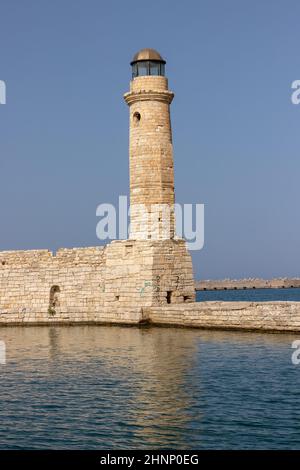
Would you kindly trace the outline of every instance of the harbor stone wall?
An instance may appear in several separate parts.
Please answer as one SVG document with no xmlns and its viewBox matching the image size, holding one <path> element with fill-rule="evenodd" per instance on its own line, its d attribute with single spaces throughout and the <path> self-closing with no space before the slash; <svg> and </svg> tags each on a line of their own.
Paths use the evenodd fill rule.
<svg viewBox="0 0 300 470">
<path fill-rule="evenodd" d="M 195 301 L 192 262 L 184 240 L 145 241 L 139 240 L 114 241 L 105 247 L 100 247 L 69 249 L 60 249 L 55 255 L 47 250 L 0 252 L 0 323 L 14 323 L 77 322 L 138 323 L 143 321 L 143 307 L 155 305 L 166 305 L 170 303 L 186 303 Z"/>
<path fill-rule="evenodd" d="M 104 251 L 102 247 L 95 248 L 61 249 L 54 255 L 50 251 L 44 250 L 0 252 L 0 320 L 9 320 L 13 318 L 23 319 L 27 321 L 41 321 L 46 318 L 58 318 L 67 319 L 70 313 L 86 318 L 103 305 L 104 257 Z"/>
<path fill-rule="evenodd" d="M 216 301 L 214 302 L 198 302 L 193 304 L 168 306 L 163 308 L 159 307 L 154 307 L 148 308 L 145 312 L 150 323 L 157 325 L 180 326 L 210 329 L 248 330 L 277 332 L 294 331 L 300 331 L 300 302 L 226 302 Z"/>
<path fill-rule="evenodd" d="M 220 329 L 270 331 L 300 331 L 300 302 L 195 302 L 195 293 L 191 258 L 187 250 L 184 240 L 151 241 L 147 240 L 126 240 L 113 242 L 105 247 L 60 249 L 55 255 L 49 251 L 43 250 L 0 252 L 0 325 L 61 324 L 86 323 L 95 324 L 99 323 L 136 325 L 146 323 L 156 325 Z"/>
</svg>

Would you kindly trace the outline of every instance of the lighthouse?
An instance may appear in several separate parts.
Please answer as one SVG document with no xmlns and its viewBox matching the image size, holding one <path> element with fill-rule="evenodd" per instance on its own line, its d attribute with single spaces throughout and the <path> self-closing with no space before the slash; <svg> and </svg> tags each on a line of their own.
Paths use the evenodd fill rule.
<svg viewBox="0 0 300 470">
<path fill-rule="evenodd" d="M 105 265 L 103 289 L 103 306 L 107 314 L 115 318 L 116 311 L 121 319 L 134 322 L 147 320 L 147 307 L 190 302 L 195 301 L 195 293 L 192 262 L 185 240 L 175 236 L 175 216 L 174 167 L 170 108 L 174 95 L 169 89 L 165 71 L 166 61 L 155 49 L 143 49 L 135 54 L 131 62 L 131 71 L 130 90 L 123 96 L 129 108 L 130 231 L 128 239 L 112 241 L 105 249 Z"/>
<path fill-rule="evenodd" d="M 132 79 L 130 83 L 130 91 L 123 96 L 129 107 L 129 155 L 130 177 L 130 239 L 158 240 L 163 239 L 173 239 L 175 235 L 175 228 L 174 205 L 175 201 L 174 188 L 174 171 L 172 137 L 170 114 L 170 105 L 175 95 L 168 88 L 168 81 L 165 75 L 165 61 L 158 52 L 153 49 L 141 49 L 133 58 L 131 62 L 132 70 Z"/>
</svg>

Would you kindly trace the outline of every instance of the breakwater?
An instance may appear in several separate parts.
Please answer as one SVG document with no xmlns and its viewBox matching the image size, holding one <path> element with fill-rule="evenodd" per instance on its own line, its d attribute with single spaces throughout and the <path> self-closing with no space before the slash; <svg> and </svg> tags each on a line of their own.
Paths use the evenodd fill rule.
<svg viewBox="0 0 300 470">
<path fill-rule="evenodd" d="M 256 289 L 260 289 L 295 288 L 300 288 L 300 278 L 276 278 L 269 280 L 255 278 L 249 279 L 244 279 L 234 280 L 230 279 L 216 280 L 201 280 L 195 282 L 195 288 L 197 291 L 206 290 L 219 290 Z"/>
</svg>

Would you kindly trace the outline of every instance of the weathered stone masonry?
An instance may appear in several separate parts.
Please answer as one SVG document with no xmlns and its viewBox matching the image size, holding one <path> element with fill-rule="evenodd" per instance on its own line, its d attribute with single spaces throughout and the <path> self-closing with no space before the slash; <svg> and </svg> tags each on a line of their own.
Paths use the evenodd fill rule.
<svg viewBox="0 0 300 470">
<path fill-rule="evenodd" d="M 156 242 L 130 241 L 115 241 L 106 247 L 67 249 L 60 249 L 55 256 L 47 250 L 0 252 L 0 325 L 22 324 L 89 323 L 108 323 L 135 324 L 147 322 L 157 325 L 182 326 L 203 328 L 272 331 L 300 331 L 300 302 L 265 302 L 261 303 L 241 302 L 191 302 L 189 297 L 194 288 L 193 279 L 190 273 L 190 260 L 183 241 Z M 180 266 L 173 266 L 180 259 Z M 178 271 L 182 272 L 180 276 L 173 273 Z M 179 256 L 174 256 L 175 249 Z"/>
<path fill-rule="evenodd" d="M 12 321 L 16 320 L 29 321 L 43 321 L 47 319 L 68 319 L 71 311 L 75 321 L 79 315 L 82 320 L 93 314 L 95 307 L 99 309 L 103 301 L 103 289 L 104 251 L 102 247 L 97 248 L 67 249 L 60 249 L 55 256 L 50 252 L 46 250 L 0 252 L 0 321 Z"/>
<path fill-rule="evenodd" d="M 172 302 L 181 303 L 193 300 L 194 292 L 194 284 L 190 269 L 190 257 L 182 240 L 156 241 L 114 241 L 105 247 L 66 249 L 59 250 L 55 256 L 48 250 L 0 252 L 0 322 L 26 322 L 87 321 L 137 323 L 143 320 L 143 308 L 152 305 L 165 305 Z"/>
<path fill-rule="evenodd" d="M 144 312 L 152 323 L 156 325 L 193 327 L 209 329 L 246 330 L 277 332 L 300 332 L 300 302 L 231 302 L 211 301 L 209 302 L 199 302 L 192 304 L 170 305 L 163 307 L 151 307 Z"/>
<path fill-rule="evenodd" d="M 130 90 L 124 97 L 130 108 L 130 144 L 129 149 L 130 171 L 130 195 L 131 213 L 130 238 L 139 239 L 164 238 L 164 230 L 167 221 L 169 232 L 165 238 L 174 238 L 175 230 L 174 207 L 175 199 L 172 136 L 169 105 L 172 101 L 174 94 L 168 90 L 168 82 L 166 77 L 160 76 L 140 76 L 131 81 Z M 150 221 L 159 219 L 159 213 L 162 206 L 170 209 L 168 220 L 161 220 L 161 224 L 155 229 Z M 138 211 L 141 204 L 147 209 L 148 221 L 145 220 L 145 211 Z"/>
</svg>

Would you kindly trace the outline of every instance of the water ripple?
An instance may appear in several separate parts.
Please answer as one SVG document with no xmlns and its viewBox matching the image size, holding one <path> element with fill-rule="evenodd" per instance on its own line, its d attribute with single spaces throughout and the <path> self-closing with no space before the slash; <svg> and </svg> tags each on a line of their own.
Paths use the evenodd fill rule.
<svg viewBox="0 0 300 470">
<path fill-rule="evenodd" d="M 136 328 L 76 326 L 64 327 L 0 328 L 0 338 L 7 344 L 7 365 L 1 366 L 0 387 L 0 449 L 119 449 L 123 448 L 206 449 L 300 449 L 300 368 L 291 364 L 291 342 L 296 339 L 294 335 L 218 332 L 164 328 Z"/>
</svg>

